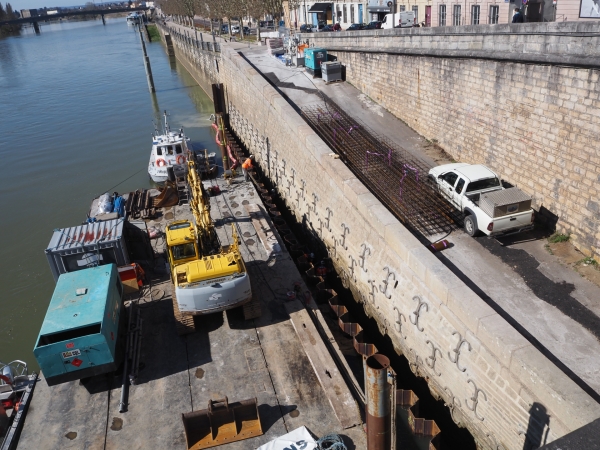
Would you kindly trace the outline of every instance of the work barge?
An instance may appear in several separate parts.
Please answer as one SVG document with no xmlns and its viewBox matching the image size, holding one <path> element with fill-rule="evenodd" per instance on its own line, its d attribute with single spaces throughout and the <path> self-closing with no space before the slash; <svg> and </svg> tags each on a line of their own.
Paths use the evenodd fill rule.
<svg viewBox="0 0 600 450">
<path fill-rule="evenodd" d="M 317 437 L 332 433 L 343 435 L 350 448 L 367 448 L 360 408 L 326 343 L 330 336 L 320 310 L 286 246 L 259 191 L 264 191 L 259 184 L 248 182 L 234 172 L 228 179 L 219 178 L 202 181 L 210 197 L 211 216 L 221 243 L 225 246 L 232 244 L 232 223 L 240 236 L 239 246 L 251 279 L 253 300 L 244 306 L 223 312 L 187 318 L 189 328 L 178 314 L 164 254 L 166 241 L 161 233 L 151 241 L 154 260 L 141 262 L 146 277 L 140 290 L 124 296 L 130 329 L 138 343 L 139 353 L 130 363 L 136 365 L 134 384 L 128 387 L 128 395 L 123 395 L 123 368 L 111 373 L 68 382 L 49 387 L 42 372 L 19 440 L 19 448 L 53 449 L 60 448 L 116 449 L 127 448 L 208 448 L 193 445 L 194 430 L 187 430 L 181 415 L 196 412 L 207 417 L 211 409 L 249 405 L 259 419 L 260 436 L 223 445 L 232 449 L 256 448 L 303 425 Z M 185 189 L 180 187 L 178 205 L 148 208 L 157 202 L 146 199 L 139 212 L 129 215 L 138 227 L 142 216 L 148 230 L 163 230 L 172 221 L 193 219 Z M 217 431 L 212 429 L 214 445 L 219 445 Z M 145 197 L 156 196 L 159 192 L 151 189 Z M 241 434 L 243 426 L 239 423 L 234 434 Z"/>
<path fill-rule="evenodd" d="M 397 388 L 396 376 L 389 359 L 378 350 L 349 312 L 332 286 L 344 285 L 327 261 L 316 261 L 309 245 L 295 236 L 285 218 L 277 190 L 267 188 L 255 169 L 248 182 L 228 164 L 248 157 L 218 114 L 217 141 L 230 159 L 221 178 L 201 172 L 203 188 L 210 205 L 210 215 L 222 247 L 231 248 L 235 235 L 251 281 L 252 300 L 240 307 L 213 314 L 191 316 L 180 313 L 167 266 L 165 228 L 174 221 L 193 220 L 192 200 L 185 176 L 176 178 L 168 188 L 137 191 L 123 195 L 126 227 L 113 217 L 97 215 L 98 199 L 93 200 L 85 227 L 111 230 L 112 238 L 122 235 L 121 229 L 134 228 L 135 243 L 118 243 L 121 249 L 129 246 L 129 261 L 143 266 L 143 284 L 125 282 L 124 304 L 128 319 L 125 362 L 114 372 L 56 384 L 47 381 L 42 372 L 20 439 L 19 448 L 167 448 L 196 449 L 218 446 L 235 449 L 256 448 L 304 425 L 316 438 L 332 434 L 342 438 L 348 449 L 395 449 L 397 442 L 410 442 L 433 449 L 440 447 L 440 429 L 434 421 L 419 418 L 419 398 L 411 391 Z M 151 249 L 143 251 L 139 230 L 145 230 Z M 57 258 L 48 247 L 49 262 Z"/>
</svg>

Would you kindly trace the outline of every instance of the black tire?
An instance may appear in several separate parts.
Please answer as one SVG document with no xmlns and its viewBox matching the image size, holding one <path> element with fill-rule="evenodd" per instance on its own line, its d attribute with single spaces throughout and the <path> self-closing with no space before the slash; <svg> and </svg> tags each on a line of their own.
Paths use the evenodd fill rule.
<svg viewBox="0 0 600 450">
<path fill-rule="evenodd" d="M 473 215 L 467 215 L 464 220 L 464 229 L 467 234 L 472 237 L 473 237 L 477 236 L 479 232 L 476 219 Z"/>
</svg>

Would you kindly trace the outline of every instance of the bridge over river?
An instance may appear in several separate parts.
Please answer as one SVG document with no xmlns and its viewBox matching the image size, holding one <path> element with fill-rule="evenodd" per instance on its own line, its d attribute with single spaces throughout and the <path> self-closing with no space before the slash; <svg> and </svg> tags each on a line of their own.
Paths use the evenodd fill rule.
<svg viewBox="0 0 600 450">
<path fill-rule="evenodd" d="M 38 16 L 8 20 L 0 21 L 0 26 L 14 24 L 24 24 L 28 23 L 33 25 L 35 32 L 39 33 L 39 23 L 56 19 L 83 16 L 100 16 L 104 22 L 106 15 L 133 12 L 132 8 L 110 8 L 108 9 L 91 9 L 71 10 L 67 10 L 50 15 Z M 137 7 L 135 11 L 147 11 L 151 8 L 145 7 Z"/>
</svg>

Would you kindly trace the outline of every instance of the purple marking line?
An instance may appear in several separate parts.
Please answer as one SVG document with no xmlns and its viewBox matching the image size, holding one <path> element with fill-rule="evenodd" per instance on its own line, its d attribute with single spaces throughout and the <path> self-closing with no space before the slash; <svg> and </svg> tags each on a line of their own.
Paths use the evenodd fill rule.
<svg viewBox="0 0 600 450">
<path fill-rule="evenodd" d="M 344 130 L 344 128 L 342 127 L 336 127 L 338 128 L 334 128 L 334 133 L 333 131 L 334 137 L 333 135 L 334 141 L 335 143 L 336 141 L 337 131 L 340 130 Z"/>
<path fill-rule="evenodd" d="M 402 201 L 402 195 L 403 191 L 402 186 L 403 188 L 403 182 L 408 173 L 407 169 L 414 171 L 416 175 L 416 180 L 418 183 L 419 179 L 419 170 L 407 164 L 403 164 L 403 176 L 400 181 L 400 192 L 399 190 L 400 201 Z"/>
</svg>

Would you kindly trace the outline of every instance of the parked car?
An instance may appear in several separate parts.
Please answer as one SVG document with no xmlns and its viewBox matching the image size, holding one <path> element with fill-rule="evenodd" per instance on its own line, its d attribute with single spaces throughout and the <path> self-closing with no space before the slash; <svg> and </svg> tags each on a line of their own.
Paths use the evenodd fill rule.
<svg viewBox="0 0 600 450">
<path fill-rule="evenodd" d="M 325 25 L 324 27 L 319 30 L 319 32 L 333 32 L 335 31 L 333 27 L 333 25 Z"/>
<path fill-rule="evenodd" d="M 274 21 L 272 20 L 268 20 L 270 21 L 260 21 L 260 27 L 263 28 L 270 28 L 274 29 Z"/>
<path fill-rule="evenodd" d="M 365 28 L 365 24 L 352 23 L 346 30 L 347 31 L 355 31 L 362 30 Z"/>
<path fill-rule="evenodd" d="M 326 24 L 326 22 L 321 20 L 322 21 L 318 21 L 317 30 L 321 30 Z M 314 29 L 313 31 L 315 31 Z"/>
<path fill-rule="evenodd" d="M 381 29 L 382 22 L 380 21 L 373 21 L 369 23 L 368 23 L 366 27 L 363 29 Z"/>
<path fill-rule="evenodd" d="M 383 17 L 381 28 L 384 29 L 399 28 L 399 27 L 403 28 L 407 27 L 420 26 L 417 24 L 415 24 L 415 13 L 412 11 L 404 11 L 397 14 L 387 14 Z M 393 20 L 397 20 L 397 23 L 393 24 L 392 23 Z"/>
<path fill-rule="evenodd" d="M 438 166 L 433 168 L 429 171 L 429 177 L 437 188 L 439 193 L 457 209 L 465 214 L 464 223 L 464 229 L 468 235 L 473 236 L 482 233 L 486 235 L 507 235 L 533 229 L 534 212 L 531 207 L 532 197 L 515 187 L 504 188 L 498 175 L 485 166 L 462 163 L 453 163 Z"/>
<path fill-rule="evenodd" d="M 231 28 L 231 33 L 232 35 L 241 33 L 240 32 L 240 26 L 238 25 L 233 25 Z"/>
<path fill-rule="evenodd" d="M 243 30 L 244 35 L 250 35 L 251 32 L 249 27 L 245 26 L 244 25 Z"/>
<path fill-rule="evenodd" d="M 229 26 L 226 24 L 225 24 L 221 26 L 221 34 L 229 34 Z"/>
<path fill-rule="evenodd" d="M 314 30 L 314 25 L 310 24 L 304 24 L 300 26 L 300 32 L 302 33 L 306 33 L 313 32 Z"/>
</svg>

